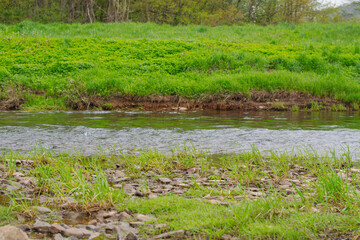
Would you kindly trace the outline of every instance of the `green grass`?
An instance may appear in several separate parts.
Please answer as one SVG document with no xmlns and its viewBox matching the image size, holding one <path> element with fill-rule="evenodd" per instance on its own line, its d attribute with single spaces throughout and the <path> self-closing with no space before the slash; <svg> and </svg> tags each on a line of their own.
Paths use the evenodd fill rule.
<svg viewBox="0 0 360 240">
<path fill-rule="evenodd" d="M 2 206 L 3 203 L 1 203 L 0 208 L 0 226 L 2 226 L 15 222 L 15 218 L 13 212 L 13 207 L 9 206 Z"/>
<path fill-rule="evenodd" d="M 114 207 L 120 210 L 128 209 L 130 212 L 155 215 L 155 224 L 167 224 L 166 228 L 161 229 L 142 227 L 140 233 L 145 238 L 167 231 L 183 229 L 198 239 L 208 238 L 219 239 L 225 234 L 242 238 L 309 239 L 332 237 L 356 236 L 359 232 L 360 223 L 360 204 L 359 200 L 360 178 L 358 164 L 352 157 L 357 154 L 346 149 L 338 153 L 331 151 L 321 154 L 311 149 L 303 149 L 296 152 L 261 152 L 255 147 L 249 152 L 214 157 L 192 148 L 174 149 L 172 153 L 167 155 L 154 150 L 144 150 L 127 154 L 115 150 L 106 155 L 102 154 L 87 156 L 81 154 L 57 153 L 41 148 L 36 149 L 26 155 L 15 153 L 3 154 L 0 159 L 9 179 L 16 172 L 21 172 L 36 179 L 35 186 L 39 193 L 54 199 L 53 208 L 66 201 L 67 197 L 73 197 L 75 201 L 73 205 L 74 209 L 85 211 Z M 122 171 L 145 190 L 149 190 L 149 181 L 156 180 L 159 176 L 178 177 L 175 172 L 186 172 L 190 169 L 196 169 L 186 192 L 181 196 L 172 193 L 153 199 L 142 198 L 132 199 L 121 189 L 113 187 L 108 174 L 116 169 Z M 35 216 L 36 212 L 31 211 L 31 205 L 38 204 L 35 197 L 34 202 L 20 201 L 11 207 L 0 207 L 0 224 L 4 225 L 14 218 L 13 212 L 24 213 L 31 217 Z M 299 184 L 292 183 L 294 193 L 286 193 L 278 187 L 279 182 L 297 180 Z M 209 185 L 200 185 L 200 179 L 217 180 L 225 179 L 227 183 L 222 186 L 214 182 Z M 29 167 L 14 165 L 14 161 L 20 159 L 33 160 L 33 165 Z M 254 198 L 248 196 L 248 191 L 256 186 L 264 195 Z M 227 205 L 210 203 L 206 197 L 215 197 Z M 9 195 L 10 199 L 20 198 L 24 193 L 20 191 Z M 236 188 L 227 185 L 236 182 Z"/>
<path fill-rule="evenodd" d="M 222 235 L 228 234 L 243 238 L 300 239 L 313 239 L 321 236 L 320 234 L 330 231 L 336 234 L 346 233 L 355 230 L 358 226 L 358 222 L 350 216 L 343 215 L 336 213 L 314 213 L 307 211 L 298 211 L 302 206 L 300 202 L 296 202 L 290 203 L 278 198 L 271 199 L 263 199 L 255 201 L 249 201 L 245 200 L 238 205 L 230 207 L 215 205 L 197 200 L 173 196 L 169 196 L 146 200 L 136 200 L 131 202 L 126 206 L 129 210 L 146 214 L 152 214 L 159 218 L 158 223 L 167 224 L 169 229 L 182 229 L 191 231 L 193 235 L 203 235 L 208 236 L 212 239 L 220 239 Z M 150 232 L 148 233 L 155 234 L 160 232 Z"/>
<path fill-rule="evenodd" d="M 279 90 L 302 91 L 318 96 L 326 96 L 352 103 L 360 103 L 360 56 L 356 48 L 356 33 L 360 25 L 354 24 L 307 24 L 299 26 L 283 25 L 263 27 L 254 25 L 217 27 L 189 26 L 172 27 L 164 25 L 129 23 L 81 25 L 53 24 L 47 25 L 29 22 L 24 22 L 17 25 L 6 26 L 0 24 L 0 100 L 6 101 L 13 98 L 25 99 L 22 109 L 61 109 L 72 108 L 73 103 L 83 102 L 86 106 L 89 96 L 100 96 L 103 100 L 112 95 L 128 94 L 137 96 L 160 95 L 177 95 L 193 98 L 203 98 L 213 94 L 223 94 L 248 93 L 252 90 L 264 90 L 272 92 Z M 9 89 L 19 94 L 13 95 Z M 198 32 L 199 28 L 208 30 Z"/>
</svg>

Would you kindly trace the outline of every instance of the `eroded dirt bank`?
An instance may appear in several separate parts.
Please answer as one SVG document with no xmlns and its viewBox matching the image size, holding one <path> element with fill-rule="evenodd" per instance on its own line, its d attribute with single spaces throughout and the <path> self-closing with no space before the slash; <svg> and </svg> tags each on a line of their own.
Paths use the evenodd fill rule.
<svg viewBox="0 0 360 240">
<path fill-rule="evenodd" d="M 67 104 L 74 109 L 87 109 L 97 107 L 105 110 L 120 109 L 127 109 L 138 108 L 146 110 L 227 110 L 239 110 L 243 111 L 258 110 L 289 110 L 296 105 L 300 109 L 312 107 L 314 103 L 318 104 L 325 108 L 340 104 L 349 107 L 352 105 L 340 101 L 325 97 L 317 97 L 301 92 L 294 92 L 280 91 L 273 93 L 265 91 L 251 91 L 250 95 L 242 94 L 218 94 L 206 96 L 202 96 L 192 99 L 176 95 L 170 96 L 157 95 L 149 96 L 134 96 L 128 95 L 112 96 L 107 99 L 102 99 L 98 97 L 90 97 L 85 101 L 79 102 L 75 104 Z"/>
<path fill-rule="evenodd" d="M 69 110 L 90 110 L 94 109 L 107 110 L 117 110 L 134 109 L 158 111 L 165 111 L 178 110 L 182 111 L 199 110 L 238 110 L 242 111 L 271 110 L 285 111 L 290 110 L 295 107 L 295 110 L 302 109 L 310 109 L 316 107 L 316 110 L 334 110 L 357 109 L 357 106 L 327 97 L 318 97 L 302 92 L 292 91 L 294 92 L 283 91 L 279 91 L 272 93 L 265 91 L 252 91 L 248 94 L 222 94 L 204 95 L 192 98 L 189 98 L 177 95 L 154 95 L 146 96 L 118 95 L 114 94 L 107 97 L 101 97 L 97 95 L 90 96 L 78 93 L 70 96 L 66 95 L 62 96 L 66 99 L 66 105 Z M 24 94 L 10 94 L 7 98 L 0 101 L 0 110 L 20 110 L 27 100 Z M 342 109 L 337 109 L 338 104 L 342 106 Z M 35 95 L 43 95 L 36 91 Z M 40 109 L 43 106 L 35 106 Z"/>
</svg>

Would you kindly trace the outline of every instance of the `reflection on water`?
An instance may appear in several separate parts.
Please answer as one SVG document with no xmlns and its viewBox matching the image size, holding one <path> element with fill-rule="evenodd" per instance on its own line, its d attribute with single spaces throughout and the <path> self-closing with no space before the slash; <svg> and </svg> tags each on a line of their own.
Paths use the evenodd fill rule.
<svg viewBox="0 0 360 240">
<path fill-rule="evenodd" d="M 358 148 L 360 141 L 360 113 L 318 112 L 250 112 L 246 113 L 226 112 L 159 113 L 143 112 L 0 112 L 0 150 L 28 151 L 38 143 L 47 148 L 58 150 L 71 150 L 76 149 L 89 153 L 97 152 L 100 145 L 105 148 L 116 145 L 116 148 L 130 149 L 149 148 L 155 147 L 165 152 L 177 145 L 192 144 L 198 148 L 216 153 L 231 153 L 250 149 L 253 143 L 262 150 L 276 149 L 281 150 L 310 145 L 317 149 L 324 150 L 331 148 L 340 149 L 344 146 L 348 146 L 352 149 Z"/>
</svg>

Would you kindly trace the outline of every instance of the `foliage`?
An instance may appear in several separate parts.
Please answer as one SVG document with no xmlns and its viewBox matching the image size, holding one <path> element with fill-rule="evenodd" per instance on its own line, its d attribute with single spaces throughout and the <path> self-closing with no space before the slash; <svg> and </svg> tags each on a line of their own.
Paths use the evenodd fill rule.
<svg viewBox="0 0 360 240">
<path fill-rule="evenodd" d="M 214 25 L 252 23 L 266 24 L 284 22 L 301 23 L 311 21 L 319 14 L 319 3 L 314 0 L 216 0 L 135 0 L 64 0 L 60 1 L 54 0 L 2 0 L 0 3 L 0 22 L 7 23 L 15 23 L 27 19 L 40 22 L 87 22 L 93 23 L 97 21 L 104 22 L 123 22 L 121 21 L 151 22 L 174 25 L 183 24 L 199 24 Z"/>
<path fill-rule="evenodd" d="M 161 27 L 151 24 L 74 25 L 58 24 L 46 25 L 23 21 L 20 33 L 18 25 L 9 26 L 0 32 L 0 83 L 11 83 L 22 88 L 44 93 L 46 98 L 62 99 L 65 105 L 74 109 L 86 109 L 89 104 L 88 97 L 96 95 L 104 97 L 115 94 L 127 94 L 144 96 L 153 94 L 178 95 L 195 98 L 205 94 L 240 93 L 247 93 L 251 90 L 266 90 L 272 92 L 278 90 L 296 90 L 310 93 L 319 96 L 327 96 L 353 103 L 360 103 L 359 69 L 360 55 L 353 41 L 358 25 L 311 25 L 294 28 L 290 25 L 266 27 L 247 26 L 241 27 L 225 27 L 211 28 L 198 26 L 180 27 Z M 141 38 L 143 29 L 153 32 L 148 39 Z M 331 39 L 326 40 L 322 37 L 313 38 L 315 33 L 324 35 Z M 110 32 L 106 39 L 97 37 L 104 32 Z M 176 34 L 181 31 L 185 33 L 180 36 Z"/>
</svg>

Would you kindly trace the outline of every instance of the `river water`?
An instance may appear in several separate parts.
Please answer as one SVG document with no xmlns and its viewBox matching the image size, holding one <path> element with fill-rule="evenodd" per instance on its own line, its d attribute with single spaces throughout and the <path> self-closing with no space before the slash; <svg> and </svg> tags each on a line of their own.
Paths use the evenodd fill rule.
<svg viewBox="0 0 360 240">
<path fill-rule="evenodd" d="M 341 150 L 347 148 L 357 151 L 360 146 L 360 113 L 328 112 L 193 112 L 187 113 L 167 112 L 30 112 L 0 112 L 0 153 L 11 150 L 23 152 L 27 152 L 39 145 L 57 151 L 79 151 L 89 154 L 96 153 L 101 149 L 105 151 L 110 147 L 127 151 L 144 148 L 155 148 L 166 153 L 176 146 L 192 145 L 199 149 L 217 154 L 234 153 L 244 150 L 249 150 L 253 144 L 263 151 L 272 149 L 281 151 L 306 148 L 310 146 L 317 150 L 324 151 L 331 149 Z"/>
</svg>

